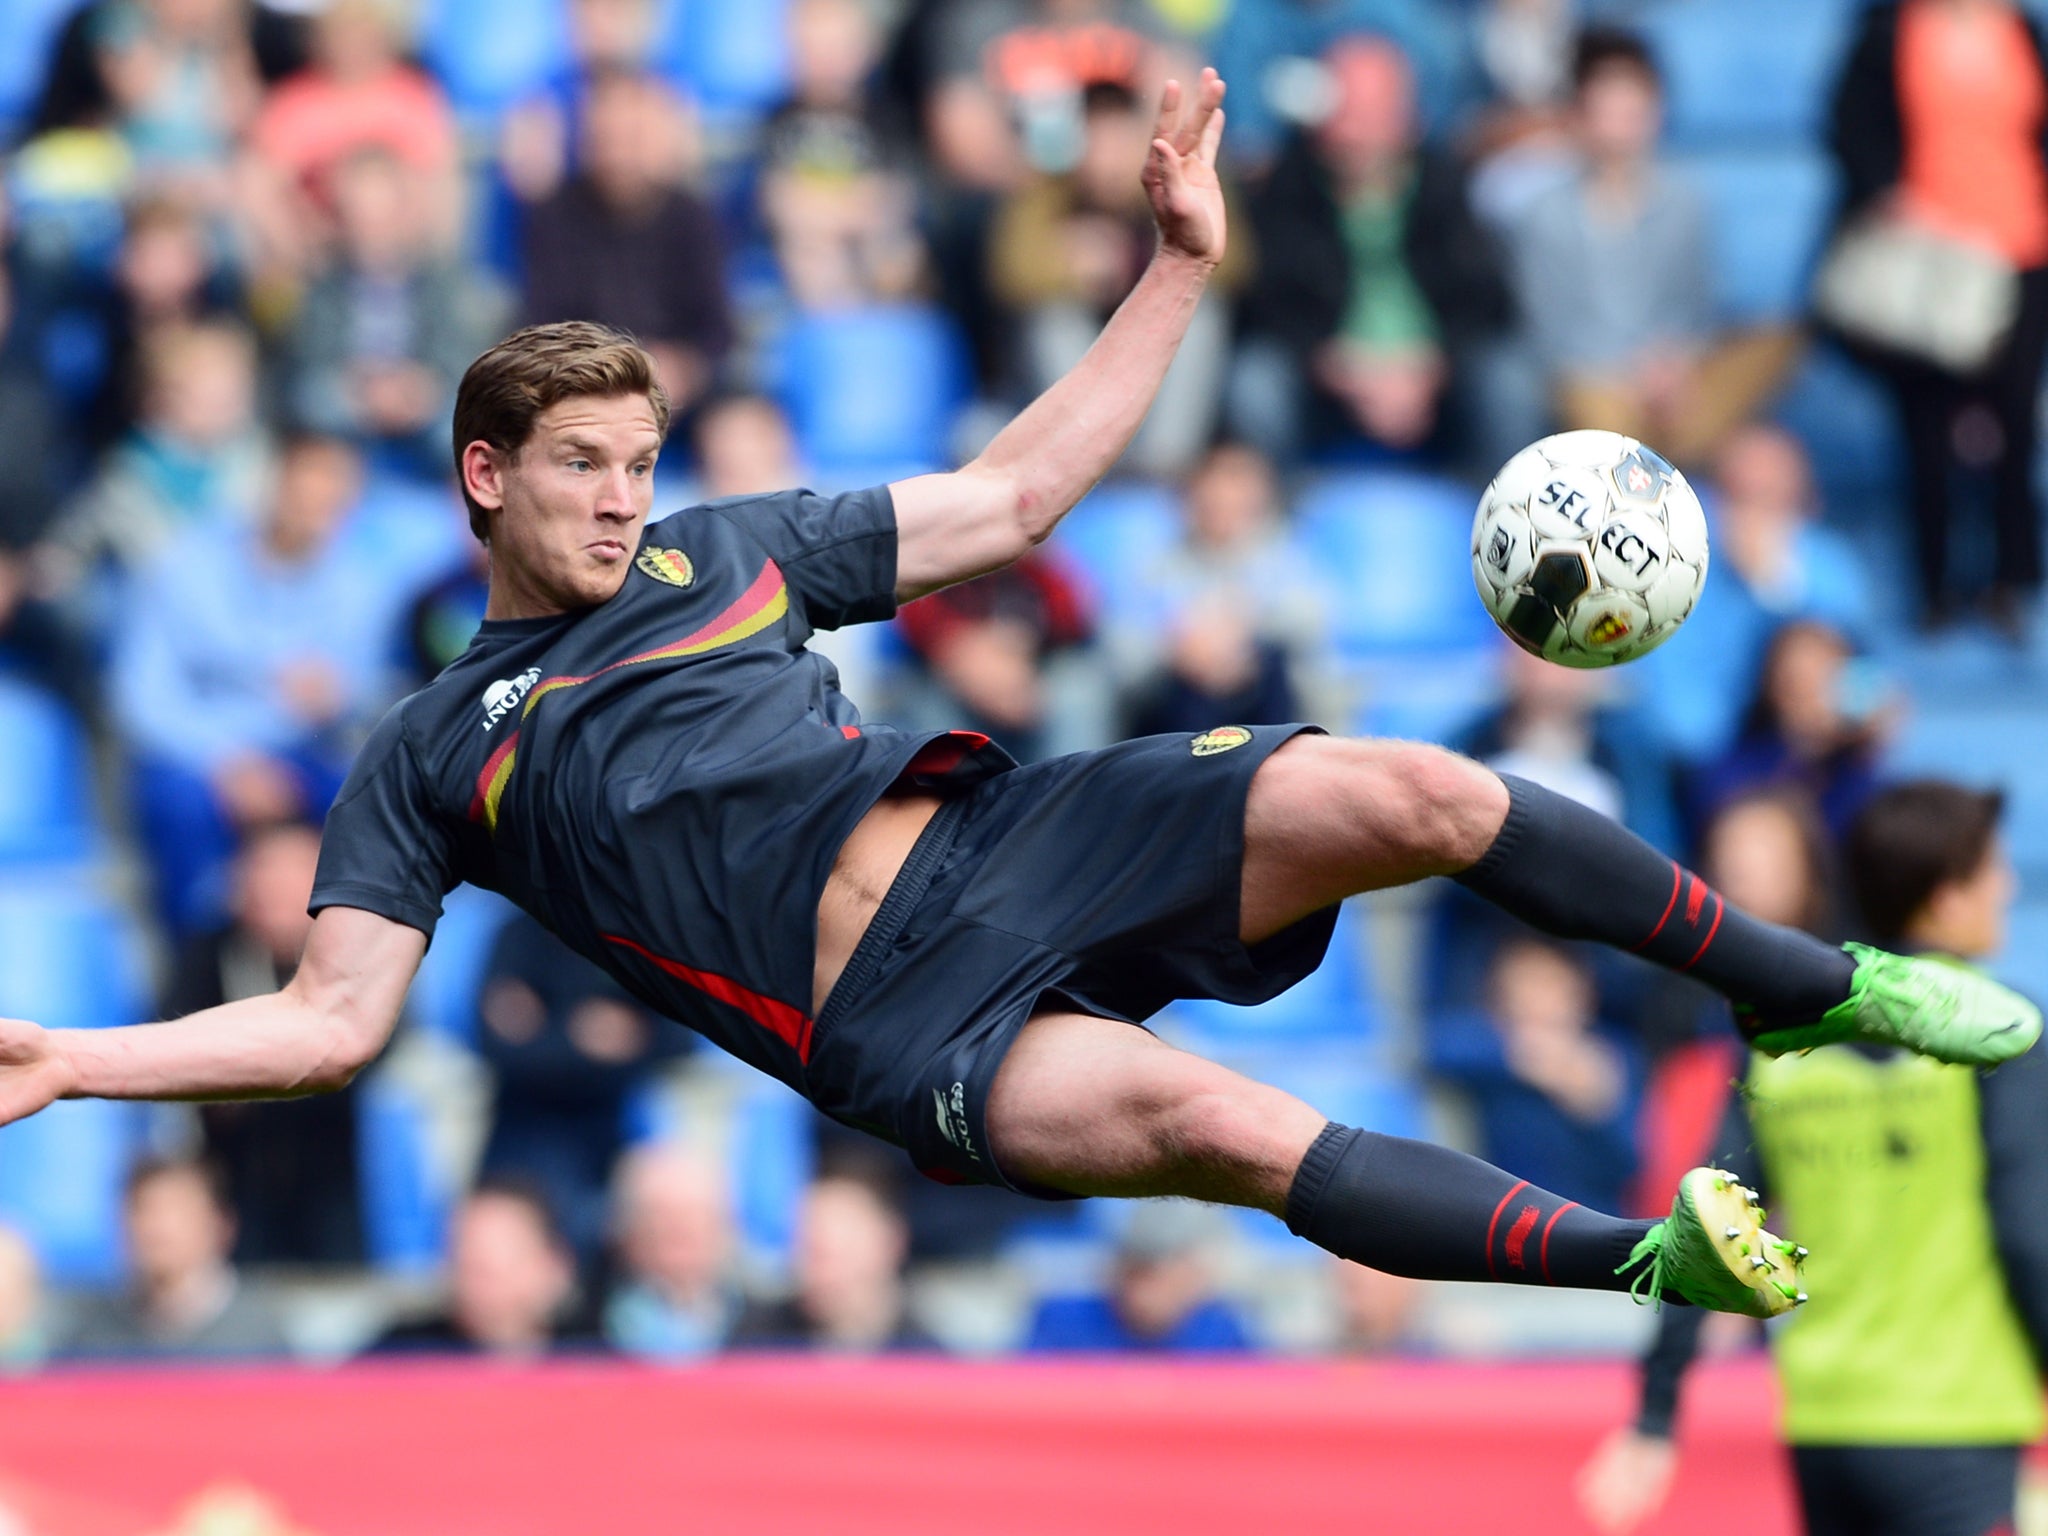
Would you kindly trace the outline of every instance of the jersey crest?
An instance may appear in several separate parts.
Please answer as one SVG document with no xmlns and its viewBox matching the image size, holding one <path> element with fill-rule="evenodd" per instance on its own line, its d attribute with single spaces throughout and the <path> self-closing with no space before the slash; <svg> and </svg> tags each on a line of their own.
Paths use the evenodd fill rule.
<svg viewBox="0 0 2048 1536">
<path fill-rule="evenodd" d="M 679 549 L 650 545 L 640 550 L 635 560 L 636 567 L 650 577 L 679 588 L 689 587 L 694 580 L 695 570 L 689 556 Z"/>
</svg>

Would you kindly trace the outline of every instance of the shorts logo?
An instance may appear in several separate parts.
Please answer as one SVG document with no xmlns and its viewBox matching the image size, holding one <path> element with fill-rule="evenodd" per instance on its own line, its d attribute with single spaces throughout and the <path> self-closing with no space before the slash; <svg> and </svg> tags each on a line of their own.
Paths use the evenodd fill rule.
<svg viewBox="0 0 2048 1536">
<path fill-rule="evenodd" d="M 1252 731 L 1240 726 L 1226 726 L 1207 731 L 1193 738 L 1190 749 L 1193 756 L 1198 758 L 1216 755 L 1241 747 L 1252 740 Z"/>
<path fill-rule="evenodd" d="M 647 575 L 665 583 L 681 588 L 691 585 L 694 579 L 694 567 L 688 556 L 682 550 L 657 546 L 649 546 L 642 549 L 635 558 L 635 566 Z"/>
<path fill-rule="evenodd" d="M 483 729 L 488 733 L 497 722 L 515 710 L 540 677 L 540 669 L 535 665 L 513 678 L 494 681 L 485 689 L 481 701 L 485 710 Z"/>
<path fill-rule="evenodd" d="M 973 1145 L 965 1103 L 965 1083 L 955 1082 L 949 1090 L 933 1089 L 938 1130 L 942 1137 L 972 1160 L 979 1163 L 980 1157 Z"/>
</svg>

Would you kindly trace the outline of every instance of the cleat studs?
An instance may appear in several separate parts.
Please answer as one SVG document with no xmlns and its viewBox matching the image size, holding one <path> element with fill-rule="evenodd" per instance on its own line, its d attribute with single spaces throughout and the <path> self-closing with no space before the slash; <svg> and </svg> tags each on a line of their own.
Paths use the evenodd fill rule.
<svg viewBox="0 0 2048 1536">
<path fill-rule="evenodd" d="M 1724 1230 L 1724 1237 L 1729 1240 L 1737 1240 L 1740 1236 L 1740 1229 L 1730 1224 Z"/>
<path fill-rule="evenodd" d="M 1802 1260 L 1809 1256 L 1810 1250 L 1803 1246 L 1795 1244 L 1793 1248 L 1793 1257 L 1797 1260 Z"/>
<path fill-rule="evenodd" d="M 1807 1293 L 1801 1291 L 1795 1294 L 1794 1301 L 1796 1305 L 1804 1305 L 1809 1301 L 1809 1297 Z"/>
<path fill-rule="evenodd" d="M 1768 1270 L 1772 1268 L 1768 1259 L 1760 1257 L 1750 1258 L 1750 1265 L 1753 1270 Z"/>
</svg>

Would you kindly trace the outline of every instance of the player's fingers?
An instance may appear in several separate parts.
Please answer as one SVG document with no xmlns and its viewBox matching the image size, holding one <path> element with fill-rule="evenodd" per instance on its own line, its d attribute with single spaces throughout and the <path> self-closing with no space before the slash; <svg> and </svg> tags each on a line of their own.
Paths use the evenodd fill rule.
<svg viewBox="0 0 2048 1536">
<path fill-rule="evenodd" d="M 1175 146 L 1182 154 L 1193 154 L 1202 142 L 1215 113 L 1219 110 L 1224 94 L 1224 83 L 1214 68 L 1205 68 L 1197 85 L 1189 111 L 1175 140 Z"/>
<path fill-rule="evenodd" d="M 1197 153 L 1202 162 L 1213 168 L 1216 161 L 1227 115 L 1219 108 L 1212 114 L 1204 131 Z"/>
<path fill-rule="evenodd" d="M 1169 206 L 1179 201 L 1185 192 L 1186 186 L 1181 157 L 1168 140 L 1162 137 L 1154 139 L 1151 148 L 1151 158 L 1161 192 Z"/>
<path fill-rule="evenodd" d="M 1154 139 L 1169 139 L 1173 133 L 1180 113 L 1182 93 L 1180 82 L 1176 79 L 1168 79 L 1162 89 L 1159 112 L 1155 123 Z"/>
</svg>

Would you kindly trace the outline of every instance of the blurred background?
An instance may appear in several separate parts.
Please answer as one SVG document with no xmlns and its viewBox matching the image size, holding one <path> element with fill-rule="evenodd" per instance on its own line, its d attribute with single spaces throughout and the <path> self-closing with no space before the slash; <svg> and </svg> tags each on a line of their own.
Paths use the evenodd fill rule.
<svg viewBox="0 0 2048 1536">
<path fill-rule="evenodd" d="M 2020 892 L 2003 971 L 2048 991 L 2048 641 L 2040 636 L 2039 382 L 2048 335 L 2048 174 L 2038 151 L 1971 158 L 1967 125 L 1900 146 L 1898 85 L 1859 0 L 76 0 L 72 0 L 3 0 L 0 56 L 0 1011 L 62 1026 L 118 1025 L 274 988 L 297 964 L 321 816 L 369 725 L 466 646 L 484 595 L 444 441 L 455 382 L 471 356 L 516 323 L 586 317 L 630 328 L 656 355 L 678 410 L 657 507 L 796 484 L 843 489 L 959 463 L 1081 353 L 1151 252 L 1139 171 L 1159 82 L 1212 61 L 1229 79 L 1230 253 L 1126 462 L 1025 564 L 824 641 L 871 718 L 987 729 L 1027 759 L 1148 732 L 1295 718 L 1449 743 L 1618 817 L 1762 913 L 1840 939 L 1858 931 L 1834 877 L 1839 836 L 1878 785 L 1920 771 L 2004 786 Z M 1264 1217 L 936 1189 L 633 1002 L 495 897 L 456 892 L 392 1047 L 345 1095 L 284 1105 L 65 1105 L 0 1133 L 0 1362 L 415 1351 L 616 1353 L 675 1362 L 741 1349 L 1625 1356 L 1650 1324 L 1618 1298 L 1418 1286 L 1332 1263 Z M 1446 890 L 1353 902 L 1322 972 L 1263 1009 L 1186 1006 L 1161 1031 L 1370 1128 L 1455 1142 L 1585 1202 L 1650 1214 L 1706 1147 L 1738 1060 L 1724 1006 L 1633 965 L 1536 942 Z M 1488 475 L 1527 440 L 1568 425 L 1636 432 L 1687 470 L 1714 528 L 1709 586 L 1682 634 L 1617 675 L 1545 668 L 1503 645 L 1471 591 L 1468 522 Z M 1971 234 L 2015 282 L 2014 313 L 1887 332 L 1847 302 L 1814 319 L 1815 272 L 1873 207 Z M 1985 68 L 2038 98 L 2039 45 Z"/>
</svg>

